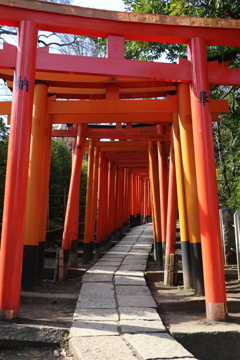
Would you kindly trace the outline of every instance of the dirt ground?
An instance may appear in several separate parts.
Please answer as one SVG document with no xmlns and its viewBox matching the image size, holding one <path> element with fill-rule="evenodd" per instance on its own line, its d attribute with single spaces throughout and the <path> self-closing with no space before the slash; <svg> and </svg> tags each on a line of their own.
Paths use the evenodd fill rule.
<svg viewBox="0 0 240 360">
<path fill-rule="evenodd" d="M 42 328 L 50 326 L 61 329 L 70 329 L 71 323 L 76 301 L 78 297 L 81 285 L 81 277 L 73 277 L 61 283 L 46 279 L 43 287 L 39 287 L 36 294 L 32 293 L 22 293 L 21 302 L 20 318 L 14 323 L 21 324 L 25 324 L 36 325 Z M 167 329 L 171 331 L 171 325 L 176 324 L 187 326 L 194 326 L 194 324 L 201 324 L 206 325 L 215 323 L 206 320 L 205 312 L 204 297 L 196 296 L 192 289 L 184 290 L 181 284 L 174 287 L 166 286 L 156 277 L 154 281 L 148 280 L 149 287 L 156 302 L 159 306 L 159 313 Z M 73 357 L 68 348 L 67 336 L 61 339 L 60 346 L 36 347 L 19 347 L 12 349 L 2 349 L 0 343 L 0 360 L 17 360 L 21 359 L 28 360 L 51 360 L 58 359 L 73 360 Z M 232 299 L 240 300 L 240 285 L 238 280 L 234 280 L 232 276 L 228 276 L 227 287 L 228 297 Z M 240 313 L 231 314 L 230 312 L 229 322 L 240 324 Z M 148 270 L 152 272 L 160 270 L 151 266 Z M 234 267 L 233 271 L 236 276 L 236 270 Z"/>
</svg>

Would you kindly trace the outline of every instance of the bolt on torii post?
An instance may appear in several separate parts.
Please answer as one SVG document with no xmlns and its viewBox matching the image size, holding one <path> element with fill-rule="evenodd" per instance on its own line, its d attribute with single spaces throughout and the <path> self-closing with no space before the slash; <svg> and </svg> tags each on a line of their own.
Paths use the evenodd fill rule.
<svg viewBox="0 0 240 360">
<path fill-rule="evenodd" d="M 20 27 L 20 45 L 24 51 L 11 50 L 3 52 L 5 56 L 0 61 L 0 68 L 16 69 L 15 85 L 19 91 L 14 93 L 12 125 L 10 143 L 15 145 L 9 157 L 7 175 L 8 181 L 3 219 L 2 241 L 0 259 L 0 303 L 1 317 L 9 318 L 18 316 L 20 291 L 21 249 L 23 242 L 23 227 L 26 211 L 27 169 L 28 161 L 33 93 L 34 71 L 64 71 L 68 73 L 70 66 L 72 72 L 84 72 L 96 75 L 127 76 L 139 77 L 141 72 L 146 78 L 189 82 L 191 86 L 191 102 L 193 117 L 195 160 L 197 167 L 197 182 L 200 207 L 200 222 L 203 244 L 204 273 L 207 314 L 208 318 L 223 320 L 227 315 L 222 259 L 220 248 L 218 216 L 216 215 L 217 205 L 215 168 L 212 150 L 212 142 L 210 124 L 209 83 L 239 85 L 237 78 L 238 70 L 212 67 L 209 73 L 205 57 L 205 45 L 218 45 L 239 46 L 239 21 L 212 19 L 171 18 L 158 15 L 145 16 L 144 22 L 135 15 L 120 13 L 121 17 L 115 12 L 104 13 L 75 7 L 68 14 L 64 13 L 67 8 L 60 5 L 46 4 L 31 0 L 31 9 L 29 9 L 29 1 L 23 0 L 10 7 L 7 0 L 0 0 L 1 15 L 0 24 Z M 110 38 L 113 46 L 108 59 L 80 59 L 60 58 L 41 50 L 36 53 L 36 42 L 37 30 L 54 30 L 58 31 Z M 115 51 L 114 43 L 123 43 L 123 38 L 131 40 L 180 43 L 188 43 L 190 56 L 188 64 L 160 64 L 144 62 L 131 62 L 123 58 L 123 49 Z M 17 235 L 9 222 L 14 214 L 15 222 L 20 224 Z M 23 186 L 19 189 L 14 178 L 17 173 L 20 177 L 19 182 Z M 10 249 L 16 248 L 15 259 L 10 258 Z M 210 175 L 206 175 L 206 163 L 211 169 Z M 10 263 L 18 264 L 18 268 L 14 272 Z M 218 274 L 218 290 L 214 276 L 214 272 Z M 198 133 L 198 127 L 204 128 L 204 132 Z M 28 121 L 28 131 L 26 131 L 26 117 Z M 211 205 L 209 197 L 214 194 Z M 97 121 L 101 122 L 102 116 L 98 116 Z M 25 91 L 27 83 L 29 87 L 29 92 Z M 15 116 L 17 108 L 22 110 Z M 11 288 L 11 284 L 15 284 L 15 289 Z M 195 55 L 200 52 L 200 59 Z M 209 182 L 211 176 L 211 189 Z"/>
</svg>

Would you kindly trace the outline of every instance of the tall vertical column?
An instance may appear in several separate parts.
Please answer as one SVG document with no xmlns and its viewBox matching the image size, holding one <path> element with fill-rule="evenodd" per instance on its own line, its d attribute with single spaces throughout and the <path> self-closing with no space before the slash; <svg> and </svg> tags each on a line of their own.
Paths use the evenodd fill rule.
<svg viewBox="0 0 240 360">
<path fill-rule="evenodd" d="M 130 225 L 132 229 L 135 225 L 134 224 L 134 217 L 133 213 L 134 203 L 134 180 L 133 173 L 131 173 L 130 176 Z"/>
<path fill-rule="evenodd" d="M 172 114 L 173 121 L 172 125 L 173 129 L 173 138 L 175 159 L 176 177 L 177 192 L 178 206 L 179 217 L 180 231 L 181 243 L 182 261 L 183 277 L 184 289 L 193 288 L 192 271 L 191 257 L 189 236 L 187 215 L 186 204 L 185 188 L 184 184 L 183 165 L 183 161 L 182 157 L 181 148 L 179 128 L 178 114 Z"/>
<path fill-rule="evenodd" d="M 165 249 L 166 237 L 167 215 L 167 210 L 168 188 L 168 163 L 167 158 L 166 143 L 164 142 L 158 141 L 157 144 L 158 153 L 159 173 L 159 180 L 160 196 L 161 218 L 161 231 L 163 251 Z M 157 127 L 157 133 L 160 134 L 164 135 L 165 133 L 165 125 L 163 124 L 158 124 Z"/>
<path fill-rule="evenodd" d="M 29 168 L 29 175 L 27 197 L 26 214 L 24 240 L 23 266 L 22 271 L 22 291 L 36 291 L 37 275 L 37 266 L 38 250 L 39 236 L 41 195 L 43 168 L 43 157 L 44 145 L 46 110 L 48 89 L 48 85 L 40 81 L 36 81 L 34 91 L 34 102 L 30 149 Z"/>
<path fill-rule="evenodd" d="M 95 231 L 96 218 L 97 200 L 98 178 L 99 155 L 99 147 L 95 145 L 94 154 L 94 161 L 93 174 L 92 193 L 92 197 L 91 216 L 91 221 L 90 250 L 90 260 L 94 259 L 93 258 L 94 243 Z"/>
<path fill-rule="evenodd" d="M 0 319 L 7 319 L 18 317 L 19 312 L 21 277 L 26 207 L 29 157 L 33 99 L 35 73 L 36 49 L 38 30 L 38 26 L 30 20 L 22 20 L 19 25 L 19 38 L 17 50 L 17 55 L 14 79 L 14 85 L 11 118 L 11 128 L 9 142 L 8 158 L 6 178 L 5 198 L 3 214 L 0 260 Z"/>
<path fill-rule="evenodd" d="M 213 144 L 212 125 L 210 107 L 210 102 L 209 87 L 206 56 L 206 44 L 203 38 L 197 37 L 191 39 L 188 44 L 189 58 L 191 60 L 192 80 L 190 85 L 191 93 L 192 120 L 195 156 L 199 211 L 203 262 L 207 318 L 215 320 L 225 320 L 227 316 L 226 294 L 224 274 L 223 259 L 221 244 L 219 214 L 217 185 Z"/>
<path fill-rule="evenodd" d="M 198 205 L 198 201 L 196 177 L 193 140 L 192 125 L 191 106 L 190 102 L 189 85 L 184 83 L 177 85 L 178 100 L 179 106 L 179 124 L 181 143 L 181 147 L 182 155 L 184 159 L 183 166 L 187 213 L 188 219 L 188 225 L 190 245 L 192 265 L 192 272 L 194 288 L 196 294 L 204 294 L 203 270 L 202 261 L 201 239 L 200 232 L 200 227 Z"/>
<path fill-rule="evenodd" d="M 69 259 L 69 252 L 71 253 L 70 258 L 70 266 L 76 266 L 77 264 L 78 238 L 74 238 L 75 228 L 77 224 L 78 227 L 78 220 L 77 216 L 79 207 L 80 180 L 81 177 L 82 163 L 84 151 L 84 145 L 86 136 L 87 124 L 77 124 L 77 135 L 75 143 L 73 149 L 72 168 L 67 205 L 65 217 L 64 228 L 61 247 L 63 252 L 64 264 L 65 271 L 64 272 L 64 278 L 59 280 L 63 281 L 67 274 L 68 263 Z"/>
<path fill-rule="evenodd" d="M 89 145 L 88 160 L 88 164 L 87 185 L 86 203 L 85 220 L 84 234 L 83 255 L 83 264 L 87 264 L 89 262 L 90 256 L 90 248 L 91 234 L 91 230 L 92 222 L 91 224 L 92 204 L 92 192 L 93 180 L 94 158 L 94 151 L 95 141 L 94 139 L 90 139 Z"/>
<path fill-rule="evenodd" d="M 122 237 L 122 213 L 123 207 L 122 209 L 123 203 L 123 170 L 121 167 L 117 167 L 116 172 L 116 177 L 117 175 L 116 182 L 116 200 L 115 204 L 116 214 L 116 230 L 115 228 L 116 234 L 116 240 L 120 240 Z"/>
<path fill-rule="evenodd" d="M 102 251 L 104 246 L 104 241 L 108 240 L 107 239 L 108 233 L 108 214 L 107 210 L 108 208 L 107 204 L 108 198 L 108 161 L 105 156 L 104 161 L 104 178 L 103 182 L 104 186 L 104 193 L 102 197 L 103 199 L 103 218 L 102 231 L 103 235 L 102 236 L 101 247 Z"/>
<path fill-rule="evenodd" d="M 176 231 L 176 222 L 177 202 L 176 183 L 175 160 L 174 156 L 173 135 L 173 129 L 172 132 L 170 150 L 170 155 L 169 176 L 168 197 L 167 220 L 166 247 L 165 266 L 165 270 L 164 275 L 168 273 L 169 274 L 170 259 L 170 255 L 175 253 Z M 164 279 L 165 283 L 169 283 L 168 280 Z"/>
<path fill-rule="evenodd" d="M 52 129 L 52 115 L 46 115 L 45 120 L 44 142 L 43 157 L 43 165 L 41 187 L 41 200 L 40 209 L 39 224 L 38 247 L 37 272 L 37 286 L 42 286 L 44 278 L 44 269 L 45 249 L 46 235 L 47 223 L 48 201 L 49 186 L 50 168 L 51 151 Z"/>
<path fill-rule="evenodd" d="M 103 233 L 104 215 L 106 211 L 106 209 L 104 206 L 104 202 L 106 205 L 107 201 L 105 191 L 105 173 L 104 158 L 104 154 L 101 150 L 99 153 L 99 168 L 98 181 L 97 202 L 97 216 L 96 237 L 95 255 L 96 259 L 100 259 L 100 251 L 101 243 L 103 240 Z"/>
<path fill-rule="evenodd" d="M 161 221 L 160 204 L 159 189 L 159 185 L 157 167 L 157 159 L 155 150 L 154 145 L 152 141 L 149 141 L 149 147 L 148 151 L 149 155 L 149 167 L 150 181 L 152 193 L 153 205 L 154 228 L 155 230 L 155 245 L 156 259 L 160 266 L 163 266 L 163 257 L 161 231 Z"/>
<path fill-rule="evenodd" d="M 107 206 L 107 229 L 108 227 L 107 237 L 106 248 L 109 248 L 111 245 L 111 239 L 114 228 L 114 190 L 115 174 L 115 170 L 114 165 L 112 161 L 108 161 L 108 187 Z"/>
</svg>

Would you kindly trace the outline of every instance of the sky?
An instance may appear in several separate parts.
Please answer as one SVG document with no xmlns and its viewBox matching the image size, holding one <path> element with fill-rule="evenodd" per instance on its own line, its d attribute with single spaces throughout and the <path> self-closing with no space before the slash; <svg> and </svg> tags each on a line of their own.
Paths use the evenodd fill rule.
<svg viewBox="0 0 240 360">
<path fill-rule="evenodd" d="M 74 0 L 75 4 L 75 5 L 80 6 L 94 8 L 109 10 L 120 11 L 124 11 L 124 4 L 122 0 Z"/>
</svg>

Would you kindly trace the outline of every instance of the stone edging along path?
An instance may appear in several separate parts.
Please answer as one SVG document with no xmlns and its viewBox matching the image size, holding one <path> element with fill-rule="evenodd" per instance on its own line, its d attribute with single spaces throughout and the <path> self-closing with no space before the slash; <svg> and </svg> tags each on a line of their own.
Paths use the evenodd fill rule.
<svg viewBox="0 0 240 360">
<path fill-rule="evenodd" d="M 168 334 L 156 310 L 157 306 L 147 286 L 144 275 L 148 256 L 152 246 L 152 224 L 146 224 L 133 229 L 115 246 L 92 267 L 86 273 L 83 277 L 83 282 L 77 303 L 69 336 L 70 348 L 76 360 L 108 360 L 177 359 L 194 360 L 194 356 Z"/>
</svg>

